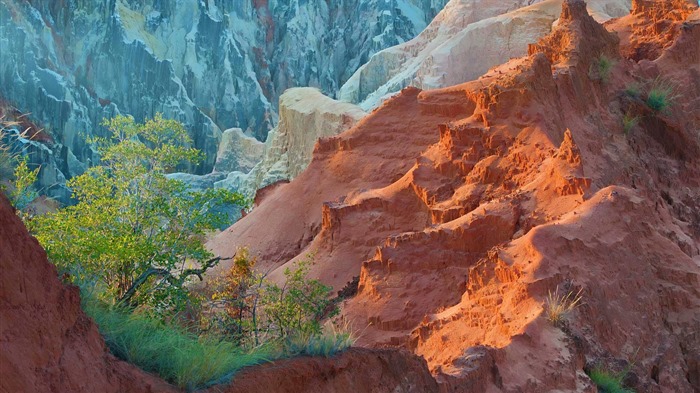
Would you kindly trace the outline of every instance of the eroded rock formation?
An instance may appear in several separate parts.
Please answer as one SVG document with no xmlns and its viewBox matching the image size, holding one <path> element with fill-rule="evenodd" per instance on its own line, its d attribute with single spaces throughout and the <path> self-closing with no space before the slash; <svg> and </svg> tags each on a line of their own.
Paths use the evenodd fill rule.
<svg viewBox="0 0 700 393">
<path fill-rule="evenodd" d="M 279 124 L 269 134 L 265 143 L 263 156 L 251 171 L 239 170 L 229 173 L 226 179 L 216 182 L 216 186 L 236 190 L 251 198 L 255 196 L 259 190 L 277 183 L 291 180 L 303 171 L 311 161 L 314 147 L 319 138 L 333 136 L 351 128 L 367 114 L 355 105 L 334 100 L 313 88 L 295 88 L 287 90 L 279 99 Z"/>
<path fill-rule="evenodd" d="M 514 57 L 525 55 L 527 46 L 549 32 L 559 16 L 562 0 L 522 0 L 513 2 L 470 0 L 454 0 L 449 2 L 428 27 L 416 38 L 403 44 L 380 51 L 354 73 L 342 87 L 338 96 L 344 100 L 357 103 L 365 110 L 373 108 L 383 100 L 407 86 L 414 86 L 423 89 L 431 89 L 451 86 L 477 78 L 490 68 L 503 63 Z M 590 0 L 588 4 L 589 11 L 599 22 L 628 14 L 631 0 Z"/>
<path fill-rule="evenodd" d="M 259 207 L 210 243 L 222 255 L 247 244 L 277 280 L 283 268 L 314 251 L 313 275 L 341 290 L 359 275 L 358 294 L 344 302 L 342 314 L 354 322 L 364 346 L 395 346 L 407 348 L 424 357 L 443 390 L 454 392 L 488 392 L 596 391 L 585 372 L 598 364 L 618 370 L 630 366 L 626 384 L 641 392 L 693 392 L 700 389 L 700 207 L 700 110 L 700 61 L 700 22 L 696 5 L 675 1 L 658 1 L 656 6 L 671 10 L 669 19 L 661 22 L 653 7 L 635 8 L 635 13 L 601 26 L 590 14 L 582 0 L 565 0 L 554 31 L 527 48 L 528 55 L 494 68 L 475 81 L 435 90 L 404 89 L 343 134 L 318 141 L 310 167 L 290 183 L 271 189 Z M 560 327 L 547 321 L 542 312 L 548 292 L 580 292 L 584 301 Z M 651 109 L 645 99 L 660 80 L 673 86 L 664 110 Z M 641 37 L 649 23 L 665 27 L 657 30 L 660 38 Z M 644 59 L 633 56 L 642 42 Z"/>
</svg>

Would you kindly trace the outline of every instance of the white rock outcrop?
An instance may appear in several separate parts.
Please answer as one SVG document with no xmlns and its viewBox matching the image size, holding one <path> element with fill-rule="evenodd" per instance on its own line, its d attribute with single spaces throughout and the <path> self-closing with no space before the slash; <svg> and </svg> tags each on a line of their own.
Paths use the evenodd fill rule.
<svg viewBox="0 0 700 393">
<path fill-rule="evenodd" d="M 389 96 L 408 86 L 429 89 L 449 86 L 475 79 L 492 67 L 505 62 L 511 58 L 525 55 L 529 44 L 550 32 L 561 11 L 562 0 L 517 0 L 513 1 L 491 0 L 451 0 L 420 35 L 411 41 L 381 51 L 372 56 L 368 62 L 357 70 L 353 75 L 340 89 L 339 100 L 356 103 L 365 110 L 371 110 Z M 629 13 L 630 0 L 588 0 L 589 11 L 599 22 Z"/>
<path fill-rule="evenodd" d="M 214 172 L 230 173 L 228 172 L 238 171 L 246 173 L 250 171 L 256 164 L 262 160 L 265 148 L 263 143 L 251 136 L 246 135 L 241 128 L 232 128 L 223 132 L 217 153 L 217 156 L 214 168 Z"/>
<path fill-rule="evenodd" d="M 223 187 L 239 191 L 252 198 L 257 190 L 280 180 L 291 180 L 303 171 L 311 161 L 314 147 L 319 138 L 336 135 L 352 127 L 367 114 L 354 104 L 337 101 L 324 95 L 316 88 L 291 88 L 281 95 L 279 102 L 279 124 L 269 133 L 265 146 L 264 158 L 247 174 L 237 171 L 230 173 L 226 179 L 214 184 L 218 187 Z"/>
</svg>

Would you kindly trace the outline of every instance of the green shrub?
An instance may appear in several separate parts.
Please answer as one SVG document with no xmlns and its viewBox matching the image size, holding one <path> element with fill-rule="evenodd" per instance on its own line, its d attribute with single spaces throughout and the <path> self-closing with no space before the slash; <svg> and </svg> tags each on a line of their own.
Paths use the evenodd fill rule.
<svg viewBox="0 0 700 393">
<path fill-rule="evenodd" d="M 244 367 L 261 363 L 270 360 L 272 352 L 269 348 L 260 347 L 250 352 L 245 352 L 232 343 L 212 338 L 197 337 L 181 328 L 168 325 L 143 314 L 136 314 L 107 305 L 87 295 L 83 303 L 86 313 L 95 320 L 111 352 L 119 358 L 136 365 L 146 371 L 157 374 L 167 381 L 189 391 L 220 383 L 228 382 L 235 372 Z"/>
<path fill-rule="evenodd" d="M 656 112 L 664 112 L 669 109 L 675 99 L 674 92 L 675 89 L 671 83 L 657 78 L 652 84 L 647 95 L 646 103 L 649 108 Z"/>
<path fill-rule="evenodd" d="M 622 382 L 626 373 L 614 373 L 601 367 L 597 367 L 590 371 L 589 376 L 596 385 L 600 393 L 634 393 L 634 391 L 630 389 L 624 388 Z"/>
<path fill-rule="evenodd" d="M 605 55 L 601 54 L 594 62 L 589 70 L 589 76 L 593 79 L 599 80 L 604 83 L 608 83 L 612 69 L 615 66 L 616 62 Z"/>
<path fill-rule="evenodd" d="M 282 339 L 297 335 L 306 336 L 319 335 L 322 331 L 321 321 L 337 314 L 338 308 L 331 298 L 332 288 L 315 279 L 309 279 L 308 275 L 313 261 L 313 255 L 309 255 L 307 259 L 297 262 L 294 269 L 285 269 L 284 273 L 286 280 L 282 287 L 269 283 L 262 304 L 268 323 L 268 330 L 272 336 Z"/>
<path fill-rule="evenodd" d="M 103 122 L 110 132 L 110 137 L 92 140 L 101 152 L 101 163 L 66 182 L 77 204 L 33 218 L 27 225 L 60 270 L 79 270 L 88 279 L 99 278 L 100 299 L 144 309 L 166 318 L 183 310 L 191 300 L 188 284 L 224 259 L 211 254 L 204 244 L 206 234 L 224 225 L 229 217 L 218 209 L 228 206 L 247 206 L 247 201 L 242 195 L 222 189 L 192 190 L 183 182 L 166 177 L 180 164 L 199 162 L 203 154 L 191 147 L 192 141 L 182 124 L 156 114 L 155 118 L 138 124 L 132 117 L 119 116 Z"/>
</svg>

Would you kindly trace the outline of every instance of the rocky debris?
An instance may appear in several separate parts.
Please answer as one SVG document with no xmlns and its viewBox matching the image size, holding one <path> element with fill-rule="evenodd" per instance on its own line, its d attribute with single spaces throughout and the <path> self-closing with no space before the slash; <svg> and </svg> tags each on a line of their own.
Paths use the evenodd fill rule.
<svg viewBox="0 0 700 393">
<path fill-rule="evenodd" d="M 531 46 L 528 55 L 491 69 L 477 80 L 428 92 L 409 87 L 386 101 L 346 133 L 319 140 L 309 167 L 288 184 L 279 185 L 269 191 L 258 208 L 209 243 L 215 252 L 224 254 L 246 244 L 273 280 L 282 278 L 281 271 L 309 253 L 315 253 L 311 274 L 339 290 L 359 275 L 357 295 L 343 302 L 342 314 L 363 332 L 359 344 L 370 347 L 404 347 L 423 357 L 444 392 L 488 392 L 596 391 L 586 372 L 596 365 L 630 369 L 625 383 L 639 392 L 692 392 L 700 389 L 700 350 L 697 327 L 700 323 L 700 137 L 699 84 L 700 71 L 697 8 L 669 0 L 665 6 L 688 17 L 677 25 L 674 42 L 662 45 L 660 56 L 635 62 L 624 51 L 646 31 L 630 28 L 642 18 L 637 14 L 600 26 L 581 0 L 565 0 L 554 31 Z M 584 302 L 560 325 L 551 324 L 543 314 L 548 292 L 581 292 Z M 672 102 L 665 111 L 652 111 L 644 100 L 655 79 L 672 82 Z M 593 71 L 603 55 L 612 61 L 605 81 Z M 622 125 L 626 114 L 639 114 L 638 123 L 628 130 Z M 642 85 L 640 93 L 628 92 L 632 84 Z"/>
<path fill-rule="evenodd" d="M 90 165 L 97 157 L 85 138 L 105 134 L 100 122 L 119 113 L 133 115 L 139 122 L 157 113 L 183 122 L 192 135 L 195 146 L 206 154 L 205 162 L 190 171 L 200 174 L 209 173 L 214 166 L 223 129 L 238 128 L 262 141 L 277 120 L 277 100 L 283 91 L 293 86 L 316 86 L 332 96 L 347 78 L 376 51 L 406 41 L 419 33 L 442 7 L 447 0 L 347 0 L 330 3 L 324 0 L 275 2 L 249 0 L 221 3 L 192 0 L 177 2 L 116 0 L 97 4 L 81 1 L 32 0 L 28 1 L 4 0 L 0 2 L 0 47 L 4 56 L 0 66 L 0 89 L 3 99 L 8 100 L 42 126 L 54 142 L 54 154 L 38 164 L 59 169 L 63 178 L 70 178 L 73 174 L 63 170 L 73 162 Z M 42 183 L 39 187 L 48 188 L 54 184 Z"/>
<path fill-rule="evenodd" d="M 258 392 L 291 393 L 325 393 L 329 392 L 342 393 L 438 393 L 438 386 L 428 370 L 424 360 L 405 351 L 384 350 L 350 349 L 332 358 L 310 357 L 303 357 L 280 361 L 270 364 L 248 368 L 237 375 L 229 386 L 212 388 L 210 393 L 241 393 Z"/>
<path fill-rule="evenodd" d="M 527 45 L 550 32 L 559 16 L 562 0 L 551 0 L 541 1 L 523 0 L 514 2 L 465 0 L 454 0 L 449 2 L 428 27 L 416 38 L 403 44 L 380 51 L 356 71 L 352 77 L 342 86 L 339 96 L 342 100 L 358 103 L 364 110 L 369 110 L 405 86 L 414 86 L 423 89 L 431 89 L 451 86 L 477 78 L 490 68 L 527 53 Z M 627 14 L 630 6 L 629 0 L 592 0 L 587 3 L 589 11 L 600 22 Z"/>
<path fill-rule="evenodd" d="M 38 243 L 27 231 L 4 196 L 0 195 L 0 286 L 0 381 L 0 392 L 176 392 L 174 388 L 159 379 L 115 358 L 109 354 L 94 322 L 85 315 L 80 307 L 80 295 L 77 287 L 66 286 L 59 281 L 55 267 L 48 262 L 45 253 Z"/>
</svg>

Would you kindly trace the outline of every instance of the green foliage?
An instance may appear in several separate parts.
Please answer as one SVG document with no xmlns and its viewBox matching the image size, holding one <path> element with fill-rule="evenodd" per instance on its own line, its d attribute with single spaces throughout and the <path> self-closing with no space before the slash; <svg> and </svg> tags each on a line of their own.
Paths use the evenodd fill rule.
<svg viewBox="0 0 700 393">
<path fill-rule="evenodd" d="M 331 288 L 316 280 L 309 279 L 308 275 L 312 260 L 312 256 L 299 262 L 295 269 L 285 269 L 286 283 L 281 287 L 266 280 L 265 275 L 254 272 L 255 259 L 249 257 L 247 249 L 239 249 L 230 270 L 214 281 L 214 290 L 211 296 L 211 311 L 203 313 L 203 325 L 205 330 L 221 334 L 242 345 L 256 346 L 261 342 L 275 342 L 286 352 L 290 354 L 324 352 L 335 352 L 350 345 L 350 336 L 337 331 L 331 336 L 327 330 L 322 330 L 321 321 L 338 313 L 337 305 L 331 298 Z"/>
<path fill-rule="evenodd" d="M 253 352 L 245 352 L 232 343 L 211 338 L 199 338 L 178 327 L 168 325 L 141 314 L 137 314 L 109 306 L 93 298 L 84 296 L 83 309 L 95 320 L 106 343 L 115 356 L 134 364 L 146 371 L 156 373 L 169 382 L 189 391 L 228 381 L 234 373 L 244 367 L 261 363 L 271 359 L 271 351 L 263 347 L 256 348 Z"/>
<path fill-rule="evenodd" d="M 634 393 L 633 390 L 624 388 L 622 382 L 626 373 L 614 373 L 601 367 L 597 367 L 590 371 L 589 376 L 593 382 L 597 385 L 599 392 L 604 393 Z"/>
<path fill-rule="evenodd" d="M 131 117 L 119 116 L 104 122 L 112 137 L 92 140 L 98 146 L 102 157 L 101 165 L 89 168 L 83 175 L 72 178 L 68 183 L 78 204 L 29 220 L 29 226 L 46 250 L 51 260 L 63 271 L 80 271 L 79 281 L 96 279 L 100 299 L 110 302 L 121 302 L 132 307 L 142 306 L 151 313 L 166 316 L 182 310 L 192 299 L 184 285 L 195 276 L 199 276 L 219 262 L 204 246 L 205 234 L 222 225 L 226 217 L 217 207 L 233 204 L 241 206 L 247 204 L 243 196 L 221 189 L 212 189 L 202 192 L 193 192 L 182 182 L 167 178 L 166 174 L 180 164 L 199 161 L 201 153 L 190 146 L 191 141 L 185 129 L 179 122 L 158 116 L 139 125 Z"/>
<path fill-rule="evenodd" d="M 622 121 L 623 123 L 623 127 L 625 134 L 628 134 L 639 122 L 640 121 L 639 116 L 635 116 L 633 115 L 629 112 L 627 112 L 623 117 Z"/>
<path fill-rule="evenodd" d="M 545 313 L 548 320 L 557 327 L 562 324 L 568 314 L 574 310 L 580 303 L 582 299 L 581 295 L 582 289 L 581 289 L 576 293 L 572 292 L 568 292 L 565 294 L 560 293 L 558 285 L 554 292 L 549 291 L 545 305 Z"/>
<path fill-rule="evenodd" d="M 265 312 L 270 324 L 270 329 L 275 331 L 274 335 L 282 339 L 295 335 L 308 336 L 321 334 L 321 326 L 320 321 L 325 317 L 330 317 L 338 313 L 338 309 L 330 298 L 332 289 L 317 280 L 311 280 L 307 278 L 312 262 L 311 257 L 297 263 L 296 269 L 292 270 L 288 268 L 284 271 L 286 282 L 282 287 L 272 284 L 268 286 L 264 301 Z"/>
<path fill-rule="evenodd" d="M 29 169 L 26 159 L 19 159 L 14 171 L 13 176 L 12 187 L 9 193 L 10 200 L 15 208 L 22 213 L 29 205 L 33 201 L 38 197 L 38 193 L 34 187 L 40 167 L 33 170 Z"/>
<path fill-rule="evenodd" d="M 658 78 L 652 83 L 647 96 L 646 105 L 655 112 L 666 112 L 670 107 L 675 99 L 674 90 L 674 86 L 669 82 Z"/>
<path fill-rule="evenodd" d="M 589 70 L 589 74 L 592 79 L 599 80 L 604 83 L 608 83 L 612 69 L 617 62 L 603 54 L 602 54 L 597 58 L 595 59 Z"/>
</svg>

